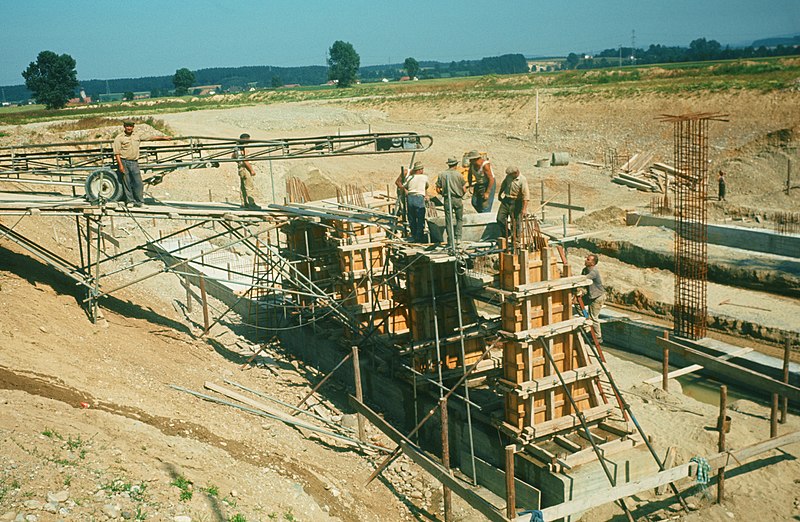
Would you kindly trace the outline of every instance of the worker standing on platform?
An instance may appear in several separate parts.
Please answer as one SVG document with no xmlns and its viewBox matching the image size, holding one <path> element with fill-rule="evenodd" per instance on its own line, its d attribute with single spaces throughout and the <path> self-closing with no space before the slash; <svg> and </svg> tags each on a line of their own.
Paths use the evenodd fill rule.
<svg viewBox="0 0 800 522">
<path fill-rule="evenodd" d="M 170 136 L 155 136 L 144 138 L 138 133 L 134 132 L 135 123 L 130 120 L 123 123 L 124 132 L 116 137 L 113 144 L 113 151 L 119 171 L 122 177 L 122 183 L 126 201 L 137 207 L 143 206 L 143 195 L 144 189 L 138 162 L 141 141 L 153 141 L 172 140 Z"/>
<path fill-rule="evenodd" d="M 586 291 L 584 298 L 584 304 L 588 307 L 588 311 L 598 344 L 602 342 L 602 335 L 599 317 L 600 312 L 606 298 L 605 290 L 600 273 L 597 267 L 599 260 L 597 254 L 588 254 L 585 260 L 585 266 L 581 273 L 591 280 L 591 284 Z"/>
<path fill-rule="evenodd" d="M 242 206 L 249 209 L 262 209 L 255 201 L 256 188 L 253 179 L 256 174 L 255 170 L 250 162 L 245 159 L 246 155 L 246 151 L 244 145 L 250 138 L 250 134 L 244 133 L 239 136 L 239 143 L 233 153 L 232 157 L 237 160 L 238 172 L 240 180 L 240 186 Z"/>
<path fill-rule="evenodd" d="M 530 197 L 528 183 L 525 177 L 520 174 L 520 169 L 515 166 L 509 166 L 506 170 L 506 176 L 501 185 L 499 195 L 499 199 L 501 203 L 497 215 L 497 221 L 502 235 L 509 238 L 509 230 L 513 230 L 515 235 L 519 237 L 521 229 L 521 223 L 523 216 L 527 214 L 527 209 Z M 511 227 L 508 227 L 507 223 L 509 216 L 511 219 Z"/>
<path fill-rule="evenodd" d="M 455 168 L 459 162 L 455 157 L 451 157 L 446 161 L 449 169 L 439 174 L 436 184 L 437 191 L 442 194 L 444 199 L 445 223 L 449 242 L 453 247 L 461 241 L 463 222 L 463 199 L 465 192 L 465 181 L 463 176 L 460 171 Z"/>
<path fill-rule="evenodd" d="M 488 159 L 475 150 L 468 152 L 467 158 L 470 162 L 468 174 L 468 184 L 472 186 L 473 190 L 473 195 L 471 201 L 474 209 L 479 213 L 487 213 L 491 211 L 494 197 L 496 181 L 493 172 L 492 167 Z"/>
<path fill-rule="evenodd" d="M 424 234 L 426 207 L 425 205 L 426 191 L 429 185 L 428 177 L 424 173 L 424 165 L 420 162 L 415 162 L 402 187 L 407 204 L 408 221 L 411 232 L 412 241 L 416 243 L 424 243 Z"/>
</svg>

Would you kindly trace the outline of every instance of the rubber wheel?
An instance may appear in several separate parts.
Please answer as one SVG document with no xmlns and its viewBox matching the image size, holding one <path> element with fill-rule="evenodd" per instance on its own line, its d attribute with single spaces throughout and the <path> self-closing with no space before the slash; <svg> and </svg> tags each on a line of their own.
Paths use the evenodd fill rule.
<svg viewBox="0 0 800 522">
<path fill-rule="evenodd" d="M 93 202 L 101 200 L 110 201 L 117 201 L 122 197 L 123 189 L 117 173 L 109 169 L 103 169 L 92 172 L 88 177 L 85 183 L 86 198 Z"/>
</svg>

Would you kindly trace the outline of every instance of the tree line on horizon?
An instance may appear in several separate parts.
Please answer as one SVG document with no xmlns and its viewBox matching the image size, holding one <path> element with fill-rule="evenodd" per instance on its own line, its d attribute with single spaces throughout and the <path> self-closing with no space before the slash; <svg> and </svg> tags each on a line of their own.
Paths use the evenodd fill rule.
<svg viewBox="0 0 800 522">
<path fill-rule="evenodd" d="M 349 87 L 360 81 L 367 82 L 397 80 L 404 76 L 422 79 L 525 73 L 529 72 L 528 61 L 522 54 L 506 54 L 501 56 L 447 63 L 432 61 L 419 62 L 413 57 L 406 58 L 405 63 L 360 67 L 360 56 L 349 42 L 336 41 L 328 51 L 327 66 L 280 67 L 268 66 L 255 66 L 208 68 L 193 72 L 185 68 L 180 69 L 172 76 L 77 81 L 76 61 L 68 54 L 57 55 L 51 51 L 42 51 L 22 74 L 26 85 L 3 87 L 4 102 L 8 99 L 21 101 L 32 98 L 52 109 L 64 107 L 69 99 L 75 97 L 79 89 L 94 100 L 104 93 L 123 93 L 123 99 L 134 99 L 136 93 L 144 92 L 150 97 L 187 94 L 194 85 L 218 85 L 217 91 L 234 93 L 257 88 L 278 88 L 290 85 L 320 85 L 332 80 L 338 87 Z M 675 46 L 650 45 L 648 49 L 619 48 L 605 50 L 593 56 L 571 52 L 555 69 L 588 69 L 637 64 L 671 63 L 793 55 L 800 54 L 800 35 L 772 47 L 762 46 L 738 49 L 724 48 L 716 40 L 696 39 L 686 48 Z"/>
<path fill-rule="evenodd" d="M 800 36 L 796 36 L 791 39 L 787 39 L 787 44 L 782 43 L 771 47 L 767 47 L 768 40 L 762 40 L 762 45 L 739 48 L 723 47 L 718 41 L 701 38 L 693 40 L 688 47 L 672 46 L 665 46 L 658 44 L 652 44 L 646 49 L 627 47 L 622 47 L 607 49 L 593 55 L 572 52 L 568 54 L 564 63 L 564 69 L 587 69 L 611 67 L 616 67 L 621 63 L 625 65 L 635 64 L 640 65 L 723 60 L 800 55 Z"/>
</svg>

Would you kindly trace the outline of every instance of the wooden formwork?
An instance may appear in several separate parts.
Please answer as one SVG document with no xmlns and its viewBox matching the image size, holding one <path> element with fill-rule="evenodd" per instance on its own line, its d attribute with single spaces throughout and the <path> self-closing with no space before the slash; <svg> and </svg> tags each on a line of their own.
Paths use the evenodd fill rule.
<svg viewBox="0 0 800 522">
<path fill-rule="evenodd" d="M 501 254 L 500 273 L 501 292 L 504 298 L 501 311 L 503 346 L 503 377 L 500 382 L 505 390 L 505 421 L 501 426 L 524 443 L 579 426 L 579 419 L 567 395 L 571 394 L 578 410 L 587 421 L 603 421 L 614 409 L 605 398 L 599 380 L 602 370 L 582 338 L 580 330 L 587 321 L 582 317 L 572 318 L 571 305 L 573 289 L 589 285 L 589 281 L 584 276 L 570 276 L 566 264 L 560 271 L 554 250 L 546 246 L 540 250 Z M 564 382 L 558 378 L 559 371 Z"/>
<path fill-rule="evenodd" d="M 437 371 L 439 363 L 442 369 L 451 370 L 477 362 L 485 350 L 486 343 L 484 335 L 466 336 L 464 328 L 475 325 L 478 320 L 478 316 L 473 299 L 463 294 L 459 295 L 456 291 L 456 263 L 454 258 L 445 262 L 433 262 L 420 253 L 421 258 L 410 265 L 406 275 L 407 287 L 403 297 L 409 313 L 409 329 L 413 344 L 419 347 L 412 349 L 414 353 L 413 362 L 415 370 L 421 372 Z"/>
<path fill-rule="evenodd" d="M 371 241 L 370 242 L 340 245 L 336 247 L 339 253 L 340 265 L 340 271 L 344 273 L 364 273 L 368 271 L 380 273 L 381 269 L 387 264 L 387 248 L 385 242 Z"/>
<path fill-rule="evenodd" d="M 331 220 L 330 225 L 332 229 L 332 236 L 345 242 L 362 242 L 366 240 L 370 241 L 384 238 L 386 234 L 383 228 L 377 225 L 370 225 L 347 221 L 335 220 Z"/>
</svg>

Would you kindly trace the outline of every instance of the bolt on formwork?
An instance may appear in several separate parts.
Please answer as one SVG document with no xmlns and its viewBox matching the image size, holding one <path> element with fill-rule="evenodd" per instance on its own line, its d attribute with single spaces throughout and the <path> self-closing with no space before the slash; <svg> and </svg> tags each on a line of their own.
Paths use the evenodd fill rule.
<svg viewBox="0 0 800 522">
<path fill-rule="evenodd" d="M 727 121 L 726 115 L 713 113 L 690 113 L 682 115 L 663 115 L 660 120 L 673 123 L 674 147 L 674 164 L 676 169 L 674 206 L 675 226 L 674 256 L 675 260 L 674 311 L 674 335 L 690 339 L 697 339 L 705 336 L 707 329 L 707 279 L 708 265 L 707 242 L 707 210 L 706 205 L 708 169 L 708 121 Z"/>
</svg>

